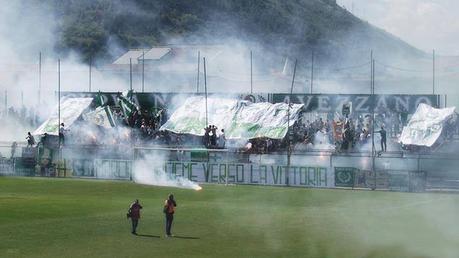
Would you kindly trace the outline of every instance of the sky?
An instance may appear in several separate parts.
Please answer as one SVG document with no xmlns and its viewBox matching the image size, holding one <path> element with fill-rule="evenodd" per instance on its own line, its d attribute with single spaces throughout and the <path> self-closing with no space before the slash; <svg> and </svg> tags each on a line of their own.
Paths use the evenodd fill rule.
<svg viewBox="0 0 459 258">
<path fill-rule="evenodd" d="M 444 55 L 459 55 L 459 0 L 337 0 L 337 3 L 353 13 L 358 17 L 366 21 L 391 33 L 418 48 L 425 51 L 430 52 L 435 49 L 437 53 Z"/>
</svg>

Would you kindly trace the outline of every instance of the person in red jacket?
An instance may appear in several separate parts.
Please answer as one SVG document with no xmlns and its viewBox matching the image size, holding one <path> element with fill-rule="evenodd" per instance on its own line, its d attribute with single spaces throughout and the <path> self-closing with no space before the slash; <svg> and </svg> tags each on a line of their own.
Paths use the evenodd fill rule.
<svg viewBox="0 0 459 258">
<path fill-rule="evenodd" d="M 137 198 L 130 206 L 128 213 L 128 217 L 130 217 L 132 222 L 132 229 L 131 233 L 135 235 L 137 234 L 136 230 L 138 225 L 138 222 L 140 218 L 140 211 L 143 207 L 139 204 L 139 200 Z"/>
<path fill-rule="evenodd" d="M 173 219 L 173 215 L 175 212 L 175 208 L 177 205 L 173 195 L 171 193 L 165 201 L 163 212 L 164 211 L 166 219 L 166 237 L 172 237 L 171 231 Z"/>
</svg>

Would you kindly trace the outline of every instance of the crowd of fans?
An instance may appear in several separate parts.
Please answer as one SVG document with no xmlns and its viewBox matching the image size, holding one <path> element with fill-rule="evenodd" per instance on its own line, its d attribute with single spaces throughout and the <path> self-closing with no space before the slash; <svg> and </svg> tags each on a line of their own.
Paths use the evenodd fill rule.
<svg viewBox="0 0 459 258">
<path fill-rule="evenodd" d="M 247 150 L 252 153 L 264 153 L 273 152 L 286 149 L 290 146 L 292 150 L 296 149 L 313 148 L 320 150 L 326 149 L 338 152 L 345 152 L 359 149 L 363 146 L 371 142 L 372 124 L 371 115 L 362 115 L 357 118 L 350 118 L 342 117 L 335 119 L 324 119 L 318 116 L 314 120 L 298 121 L 291 129 L 288 136 L 283 140 L 278 140 L 262 138 L 250 140 L 246 147 Z M 376 124 L 380 126 L 373 132 L 378 136 L 376 140 L 385 146 L 380 151 L 386 151 L 386 135 L 385 122 L 390 122 L 380 117 Z M 397 135 L 401 131 L 395 132 L 399 127 L 389 124 L 391 127 L 390 135 Z"/>
<path fill-rule="evenodd" d="M 156 110 L 138 110 L 134 111 L 130 117 L 125 117 L 121 109 L 114 109 L 113 116 L 114 114 L 115 123 L 119 126 L 123 127 L 127 127 L 131 129 L 129 133 L 126 133 L 130 141 L 137 144 L 170 144 L 174 143 L 176 144 L 181 141 L 167 132 L 159 131 L 161 125 L 164 121 L 164 109 Z"/>
<path fill-rule="evenodd" d="M 293 125 L 285 138 L 280 140 L 265 138 L 252 139 L 244 143 L 239 142 L 235 144 L 231 139 L 228 143 L 225 134 L 225 130 L 213 125 L 209 125 L 203 128 L 203 136 L 178 134 L 168 131 L 159 131 L 160 127 L 166 120 L 166 111 L 161 109 L 146 110 L 142 109 L 136 110 L 129 117 L 125 116 L 119 107 L 112 107 L 114 120 L 117 126 L 111 134 L 103 132 L 98 136 L 94 134 L 87 140 L 87 134 L 77 133 L 71 135 L 70 142 L 75 143 L 104 144 L 165 145 L 173 147 L 190 146 L 188 147 L 202 146 L 212 149 L 225 148 L 229 146 L 240 149 L 249 153 L 267 153 L 286 150 L 291 147 L 291 150 L 307 148 L 325 149 L 343 152 L 357 150 L 371 142 L 373 121 L 370 114 L 362 114 L 355 116 L 341 115 L 334 119 L 328 114 L 317 114 L 311 119 L 300 119 Z M 397 114 L 382 114 L 375 115 L 376 123 L 374 132 L 377 137 L 375 142 L 381 141 L 381 151 L 387 150 L 386 135 L 393 138 L 400 134 L 406 119 L 397 119 Z M 457 117 L 444 126 L 448 138 L 457 135 Z M 27 114 L 27 112 L 17 112 L 12 110 L 8 113 L 13 117 L 22 114 Z M 36 142 L 31 143 L 30 134 L 27 139 L 29 146 L 33 146 Z M 109 142 L 100 140 L 110 138 Z M 25 121 L 31 121 L 29 116 Z M 63 133 L 59 138 L 63 138 Z"/>
<path fill-rule="evenodd" d="M 335 146 L 335 150 L 340 151 L 348 151 L 365 144 L 368 142 L 371 136 L 371 128 L 372 124 L 371 120 L 371 116 L 362 116 L 357 119 L 342 118 L 334 120 L 324 120 L 320 117 L 311 122 L 308 120 L 304 123 L 299 123 L 293 128 L 295 137 L 294 142 L 300 142 L 305 144 L 318 145 L 322 145 L 326 144 Z M 319 135 L 323 137 L 316 137 Z"/>
<path fill-rule="evenodd" d="M 130 118 L 125 118 L 120 110 L 114 110 L 114 117 L 116 122 L 119 127 L 113 135 L 95 136 L 88 137 L 79 132 L 73 134 L 70 138 L 70 143 L 109 144 L 161 145 L 180 147 L 187 146 L 193 147 L 196 146 L 203 146 L 210 149 L 216 149 L 228 147 L 224 129 L 220 129 L 214 125 L 209 125 L 203 129 L 203 136 L 198 136 L 178 134 L 168 131 L 160 131 L 163 111 L 156 112 L 156 113 L 144 111 L 135 112 Z M 313 121 L 297 122 L 291 129 L 288 135 L 282 140 L 263 138 L 252 139 L 245 143 L 231 144 L 236 148 L 242 149 L 249 153 L 267 153 L 279 151 L 283 151 L 290 146 L 294 149 L 296 145 L 301 144 L 308 146 L 322 146 L 327 145 L 337 151 L 348 151 L 367 143 L 371 136 L 371 120 L 368 116 L 354 120 L 345 118 L 336 120 L 323 120 L 320 116 Z M 102 141 L 103 138 L 111 138 L 110 142 Z M 90 130 L 79 130 L 82 131 L 92 131 Z M 27 136 L 29 141 L 30 136 Z"/>
<path fill-rule="evenodd" d="M 204 135 L 202 139 L 203 140 L 202 144 L 208 148 L 225 148 L 226 142 L 226 138 L 225 134 L 224 129 L 221 129 L 220 134 L 217 134 L 218 128 L 214 125 L 210 125 L 204 128 Z"/>
</svg>

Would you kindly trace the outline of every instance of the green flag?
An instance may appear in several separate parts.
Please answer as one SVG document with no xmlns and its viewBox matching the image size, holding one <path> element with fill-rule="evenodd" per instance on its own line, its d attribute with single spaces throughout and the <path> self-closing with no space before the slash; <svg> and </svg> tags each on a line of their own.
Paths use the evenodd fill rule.
<svg viewBox="0 0 459 258">
<path fill-rule="evenodd" d="M 120 106 L 123 113 L 126 118 L 130 117 L 138 108 L 136 104 L 130 100 L 132 97 L 132 91 L 128 91 L 127 93 L 125 92 L 121 95 L 119 97 L 119 106 Z"/>
<path fill-rule="evenodd" d="M 95 99 L 96 105 L 99 106 L 103 106 L 107 103 L 104 100 L 104 99 L 100 91 L 99 91 L 96 96 Z"/>
<path fill-rule="evenodd" d="M 108 120 L 112 127 L 116 127 L 115 119 L 114 118 L 111 108 L 109 106 L 105 106 L 104 108 L 106 112 Z"/>
</svg>

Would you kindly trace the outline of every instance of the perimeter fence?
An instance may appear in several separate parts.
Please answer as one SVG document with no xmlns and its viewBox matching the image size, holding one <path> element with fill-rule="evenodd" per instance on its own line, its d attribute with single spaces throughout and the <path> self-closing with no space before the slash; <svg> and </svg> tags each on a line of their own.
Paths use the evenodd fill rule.
<svg viewBox="0 0 459 258">
<path fill-rule="evenodd" d="M 164 173 L 170 178 L 181 177 L 199 183 L 222 184 L 240 184 L 301 187 L 370 189 L 415 192 L 431 190 L 459 190 L 459 160 L 453 154 L 431 153 L 386 152 L 379 155 L 368 152 L 358 152 L 336 153 L 325 150 L 289 154 L 284 152 L 265 154 L 249 154 L 233 150 L 221 149 L 177 148 L 128 146 L 66 146 L 59 151 L 43 148 L 29 148 L 23 145 L 16 146 L 0 145 L 0 176 L 37 176 L 90 178 L 132 180 L 136 178 L 136 173 Z"/>
</svg>

